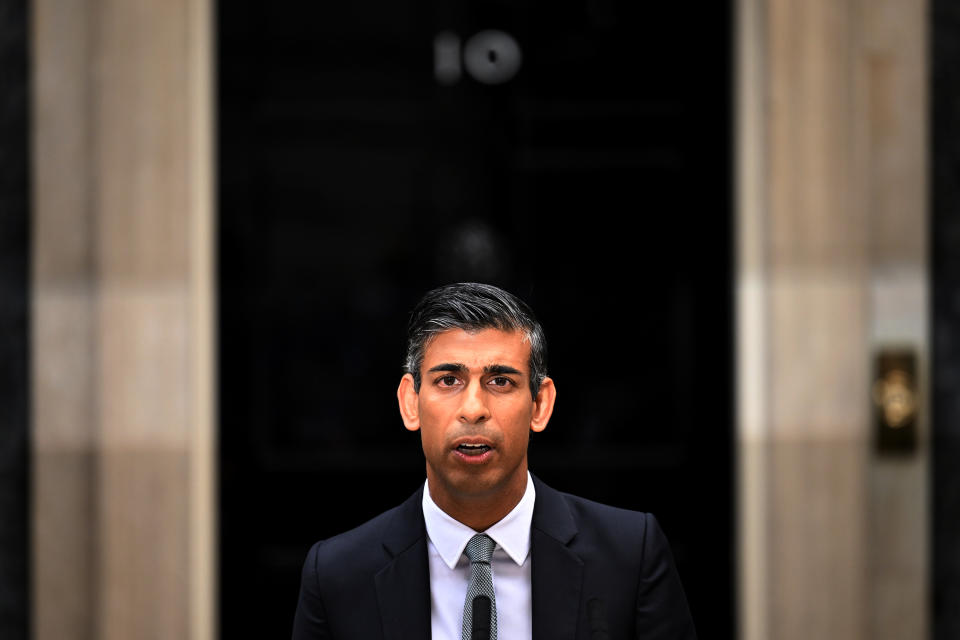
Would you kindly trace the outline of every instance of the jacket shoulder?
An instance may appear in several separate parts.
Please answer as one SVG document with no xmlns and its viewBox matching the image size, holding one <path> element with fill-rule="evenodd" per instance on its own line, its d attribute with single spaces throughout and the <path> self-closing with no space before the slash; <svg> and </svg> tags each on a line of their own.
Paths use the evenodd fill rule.
<svg viewBox="0 0 960 640">
<path fill-rule="evenodd" d="M 620 550 L 629 555 L 639 551 L 650 526 L 657 521 L 652 514 L 608 505 L 567 493 L 560 493 L 561 498 L 568 508 L 580 535 L 588 538 L 595 543 L 599 542 L 607 551 Z"/>
<path fill-rule="evenodd" d="M 388 510 L 352 529 L 329 538 L 318 541 L 312 547 L 307 557 L 307 563 L 312 562 L 316 573 L 325 577 L 328 585 L 334 588 L 345 586 L 334 584 L 339 581 L 370 577 L 378 571 L 391 559 L 384 546 L 384 542 L 396 529 L 397 522 L 405 509 L 410 510 L 409 502 Z"/>
<path fill-rule="evenodd" d="M 629 572 L 642 572 L 642 566 L 665 551 L 669 554 L 669 545 L 653 513 L 637 511 L 608 505 L 568 493 L 557 492 L 560 500 L 568 509 L 577 532 L 570 545 L 587 561 L 597 561 L 602 564 L 611 559 Z"/>
<path fill-rule="evenodd" d="M 634 526 L 645 527 L 648 518 L 653 518 L 652 514 L 608 505 L 568 493 L 559 492 L 561 497 L 567 505 L 578 524 L 598 521 Z"/>
<path fill-rule="evenodd" d="M 317 575 L 323 576 L 337 587 L 337 582 L 367 578 L 373 575 L 385 566 L 395 554 L 410 546 L 425 535 L 421 504 L 422 486 L 404 502 L 345 532 L 315 543 L 308 554 L 306 564 Z"/>
<path fill-rule="evenodd" d="M 542 484 L 537 487 L 539 500 L 542 490 L 549 514 L 548 525 L 569 539 L 568 548 L 576 554 L 584 568 L 584 588 L 591 597 L 599 597 L 605 602 L 610 623 L 625 633 L 629 629 L 630 637 L 693 639 L 695 633 L 684 593 L 674 565 L 669 544 L 653 514 L 615 507 L 551 489 Z"/>
</svg>

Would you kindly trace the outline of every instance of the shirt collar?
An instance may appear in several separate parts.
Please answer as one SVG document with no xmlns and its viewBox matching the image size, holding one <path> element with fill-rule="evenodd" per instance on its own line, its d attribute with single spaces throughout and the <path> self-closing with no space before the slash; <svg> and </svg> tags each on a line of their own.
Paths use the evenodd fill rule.
<svg viewBox="0 0 960 640">
<path fill-rule="evenodd" d="M 478 532 L 453 518 L 437 506 L 430 495 L 428 483 L 424 486 L 422 506 L 427 533 L 429 538 L 445 563 L 450 569 L 454 568 L 460 559 L 469 540 Z M 530 531 L 535 499 L 535 491 L 531 476 L 528 471 L 525 492 L 519 503 L 502 519 L 485 531 L 507 554 L 518 565 L 523 565 L 529 553 L 530 543 Z"/>
</svg>

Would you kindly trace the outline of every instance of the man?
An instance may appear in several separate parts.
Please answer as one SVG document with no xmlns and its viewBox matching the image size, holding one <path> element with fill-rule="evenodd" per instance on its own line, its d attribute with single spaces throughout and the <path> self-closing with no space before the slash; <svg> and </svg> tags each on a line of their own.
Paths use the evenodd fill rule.
<svg viewBox="0 0 960 640">
<path fill-rule="evenodd" d="M 546 345 L 543 331 L 527 304 L 494 286 L 468 283 L 441 287 L 427 293 L 412 313 L 408 329 L 407 361 L 397 394 L 401 416 L 407 429 L 420 432 L 426 464 L 427 483 L 403 504 L 346 533 L 313 545 L 306 559 L 294 624 L 293 639 L 458 639 L 543 640 L 619 638 L 695 639 L 694 627 L 667 542 L 652 515 L 618 509 L 557 492 L 530 475 L 527 468 L 528 433 L 545 430 L 555 404 L 556 386 L 546 374 Z"/>
</svg>

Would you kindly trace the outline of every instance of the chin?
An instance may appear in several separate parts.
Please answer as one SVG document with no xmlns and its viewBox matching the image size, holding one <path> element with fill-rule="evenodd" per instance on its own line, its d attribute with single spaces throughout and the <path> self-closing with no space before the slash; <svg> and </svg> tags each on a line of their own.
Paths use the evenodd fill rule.
<svg viewBox="0 0 960 640">
<path fill-rule="evenodd" d="M 443 481 L 448 490 L 464 497 L 473 498 L 485 497 L 496 493 L 501 490 L 505 483 L 505 477 L 498 473 L 493 473 L 490 469 L 473 473 L 467 472 L 461 472 L 443 477 Z"/>
</svg>

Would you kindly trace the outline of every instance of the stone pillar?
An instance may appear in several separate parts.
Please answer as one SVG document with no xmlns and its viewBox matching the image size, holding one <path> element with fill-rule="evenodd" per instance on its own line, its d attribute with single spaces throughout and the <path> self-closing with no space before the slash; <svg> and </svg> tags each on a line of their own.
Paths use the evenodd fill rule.
<svg viewBox="0 0 960 640">
<path fill-rule="evenodd" d="M 32 353 L 33 421 L 33 617 L 36 638 L 211 638 L 214 634 L 214 577 L 213 316 L 211 6 L 204 0 L 39 0 L 33 3 L 34 126 L 32 143 L 34 176 Z"/>
<path fill-rule="evenodd" d="M 740 473 L 740 636 L 746 638 L 922 638 L 926 632 L 926 411 L 921 403 L 921 447 L 912 457 L 894 460 L 881 457 L 872 448 L 870 397 L 873 355 L 880 347 L 905 345 L 917 351 L 922 372 L 927 355 L 926 254 L 926 5 L 917 1 L 743 0 L 739 2 L 737 63 L 738 385 Z"/>
</svg>

